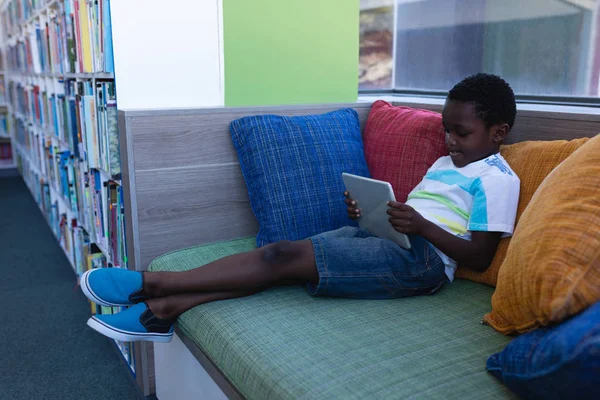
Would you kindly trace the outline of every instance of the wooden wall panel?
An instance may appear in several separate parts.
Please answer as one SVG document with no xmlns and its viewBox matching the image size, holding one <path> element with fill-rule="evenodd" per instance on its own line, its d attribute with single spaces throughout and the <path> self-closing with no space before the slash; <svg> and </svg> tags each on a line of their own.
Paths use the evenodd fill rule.
<svg viewBox="0 0 600 400">
<path fill-rule="evenodd" d="M 576 120 L 560 118 L 545 118 L 526 116 L 517 116 L 513 130 L 510 132 L 506 140 L 507 144 L 514 143 L 526 140 L 569 140 L 582 137 L 591 137 L 600 132 L 600 121 L 596 121 Z"/>
<path fill-rule="evenodd" d="M 246 186 L 238 163 L 200 166 L 177 169 L 149 170 L 137 172 L 138 219 L 141 255 L 141 265 L 145 268 L 151 260 L 166 252 L 190 246 L 257 234 L 258 224 L 250 208 Z"/>
<path fill-rule="evenodd" d="M 184 166 L 237 162 L 237 156 L 230 137 L 229 126 L 231 121 L 248 115 L 267 114 L 275 114 L 293 116 L 326 113 L 347 106 L 353 107 L 358 113 L 362 126 L 366 120 L 371 104 L 357 104 L 320 105 L 252 108 L 232 108 L 198 109 L 194 114 L 185 109 L 180 112 L 170 112 L 153 114 L 152 112 L 136 113 L 132 121 L 132 127 L 135 144 L 135 166 L 136 170 L 167 168 L 174 168 Z"/>
<path fill-rule="evenodd" d="M 135 136 L 136 150 L 136 157 L 135 164 L 136 170 L 175 168 L 183 166 L 237 162 L 237 156 L 228 129 L 228 122 L 220 118 L 214 118 L 209 115 L 171 115 L 163 117 L 152 116 L 145 118 L 133 117 L 132 127 Z"/>
</svg>

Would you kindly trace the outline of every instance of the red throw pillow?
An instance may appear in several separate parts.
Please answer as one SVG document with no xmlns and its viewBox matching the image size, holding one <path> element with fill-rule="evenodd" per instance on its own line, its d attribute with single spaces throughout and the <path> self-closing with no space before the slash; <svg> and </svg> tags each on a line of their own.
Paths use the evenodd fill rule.
<svg viewBox="0 0 600 400">
<path fill-rule="evenodd" d="M 389 182 L 393 187 L 397 202 L 405 202 L 409 193 L 422 179 L 431 165 L 439 158 L 448 154 L 441 114 L 431 111 L 401 106 L 394 106 L 385 101 L 379 100 L 373 103 L 367 120 L 363 137 L 366 159 L 372 178 Z"/>
</svg>

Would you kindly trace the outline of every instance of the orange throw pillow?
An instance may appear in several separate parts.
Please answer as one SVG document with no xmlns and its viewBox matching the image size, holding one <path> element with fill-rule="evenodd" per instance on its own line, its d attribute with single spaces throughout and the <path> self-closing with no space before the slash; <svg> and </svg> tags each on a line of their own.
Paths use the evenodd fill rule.
<svg viewBox="0 0 600 400">
<path fill-rule="evenodd" d="M 596 135 L 577 150 L 553 171 L 542 183 L 532 198 L 520 220 L 499 273 L 497 287 L 492 299 L 492 312 L 484 317 L 485 321 L 501 333 L 523 332 L 562 321 L 600 300 L 600 135 Z"/>
<path fill-rule="evenodd" d="M 500 152 L 517 175 L 521 181 L 520 194 L 516 218 L 516 224 L 538 187 L 549 173 L 583 144 L 587 142 L 590 138 L 582 138 L 569 141 L 564 140 L 548 141 L 527 141 L 501 147 Z M 493 260 L 489 268 L 483 272 L 477 272 L 459 265 L 455 277 L 481 283 L 491 286 L 496 286 L 499 269 L 505 258 L 512 237 L 508 237 L 501 240 Z"/>
</svg>

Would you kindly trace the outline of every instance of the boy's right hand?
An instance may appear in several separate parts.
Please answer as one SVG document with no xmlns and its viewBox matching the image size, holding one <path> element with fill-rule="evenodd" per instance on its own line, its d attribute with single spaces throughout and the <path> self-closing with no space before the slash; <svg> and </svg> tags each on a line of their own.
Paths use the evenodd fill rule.
<svg viewBox="0 0 600 400">
<path fill-rule="evenodd" d="M 347 206 L 348 217 L 354 220 L 360 218 L 361 214 L 360 210 L 357 206 L 356 201 L 355 201 L 350 197 L 348 192 L 346 190 L 344 193 L 345 198 L 345 202 Z"/>
</svg>

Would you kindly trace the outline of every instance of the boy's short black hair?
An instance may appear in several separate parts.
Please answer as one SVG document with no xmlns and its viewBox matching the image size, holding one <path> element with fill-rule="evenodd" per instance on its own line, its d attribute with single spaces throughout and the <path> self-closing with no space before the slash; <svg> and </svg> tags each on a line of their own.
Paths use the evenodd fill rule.
<svg viewBox="0 0 600 400">
<path fill-rule="evenodd" d="M 448 99 L 474 103 L 477 116 L 483 120 L 488 127 L 495 124 L 507 123 L 510 130 L 513 127 L 516 114 L 516 104 L 513 91 L 508 83 L 501 78 L 495 75 L 483 73 L 478 73 L 464 79 L 453 87 L 449 92 Z"/>
</svg>

